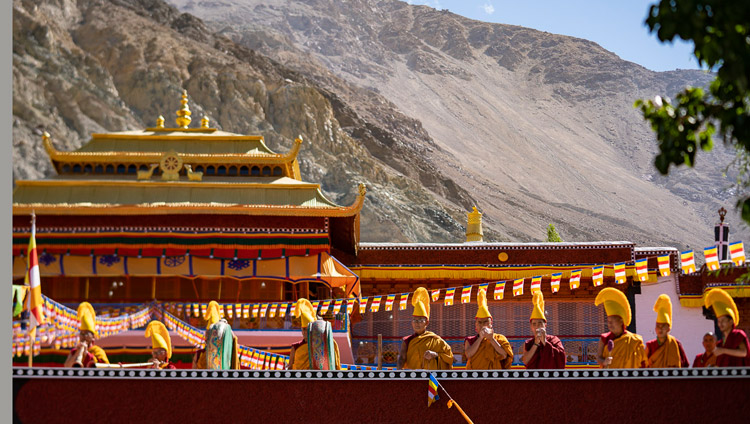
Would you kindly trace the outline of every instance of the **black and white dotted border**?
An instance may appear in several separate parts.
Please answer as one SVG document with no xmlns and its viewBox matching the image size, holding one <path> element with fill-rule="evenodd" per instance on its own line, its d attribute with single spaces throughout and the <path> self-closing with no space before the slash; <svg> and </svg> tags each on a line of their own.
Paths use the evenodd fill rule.
<svg viewBox="0 0 750 424">
<path fill-rule="evenodd" d="M 239 379 L 272 380 L 423 380 L 428 378 L 427 373 L 423 371 L 402 370 L 340 371 L 310 371 L 232 370 L 179 370 L 127 369 L 85 369 L 13 367 L 13 378 L 85 378 L 170 379 L 186 380 L 197 379 L 222 379 L 235 380 Z M 732 368 L 672 369 L 594 369 L 560 370 L 508 370 L 474 371 L 461 370 L 451 371 L 431 371 L 437 379 L 452 380 L 551 380 L 562 379 L 566 380 L 613 379 L 644 379 L 725 378 L 750 378 L 750 367 L 736 367 Z"/>
</svg>

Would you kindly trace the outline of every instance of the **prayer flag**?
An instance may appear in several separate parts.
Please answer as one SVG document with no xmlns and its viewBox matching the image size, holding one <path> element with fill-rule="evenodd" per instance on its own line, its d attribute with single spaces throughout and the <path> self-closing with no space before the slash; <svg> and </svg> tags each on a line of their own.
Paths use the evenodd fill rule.
<svg viewBox="0 0 750 424">
<path fill-rule="evenodd" d="M 243 304 L 242 306 L 242 310 L 243 318 L 249 318 L 250 310 L 250 305 L 248 304 Z"/>
<path fill-rule="evenodd" d="M 562 273 L 554 273 L 553 275 L 552 273 L 550 284 L 552 293 L 556 293 L 559 291 L 560 283 L 562 277 Z"/>
<path fill-rule="evenodd" d="M 253 304 L 252 311 L 252 317 L 254 318 L 258 317 L 258 314 L 260 306 L 259 304 Z"/>
<path fill-rule="evenodd" d="M 235 304 L 234 307 L 234 312 L 238 319 L 242 317 L 242 304 Z"/>
<path fill-rule="evenodd" d="M 625 262 L 615 263 L 614 266 L 615 282 L 618 284 L 622 284 L 626 282 L 626 277 Z"/>
<path fill-rule="evenodd" d="M 231 318 L 233 317 L 233 307 L 230 303 L 229 305 L 226 305 L 227 313 L 228 317 Z"/>
<path fill-rule="evenodd" d="M 444 301 L 444 306 L 452 306 L 453 304 L 453 300 L 456 288 L 448 288 L 450 289 L 446 289 L 446 293 Z"/>
<path fill-rule="evenodd" d="M 648 280 L 648 269 L 647 265 L 648 261 L 647 257 L 636 261 L 635 265 L 636 267 L 636 272 L 640 281 L 642 282 Z"/>
<path fill-rule="evenodd" d="M 276 312 L 278 307 L 278 303 L 274 303 L 270 305 L 270 308 L 268 312 L 268 317 L 271 318 L 275 318 Z"/>
<path fill-rule="evenodd" d="M 346 305 L 346 313 L 349 315 L 351 315 L 353 311 L 354 305 L 354 298 L 350 298 L 346 300 L 347 304 Z"/>
<path fill-rule="evenodd" d="M 197 317 L 201 316 L 200 313 L 200 309 L 201 311 L 199 304 L 195 303 L 194 302 L 193 307 L 194 316 Z M 205 310 L 204 311 L 205 313 Z"/>
<path fill-rule="evenodd" d="M 363 316 L 366 312 L 367 303 L 368 299 L 367 297 L 364 297 L 360 299 L 359 304 L 359 313 Z"/>
<path fill-rule="evenodd" d="M 377 297 L 373 297 L 370 310 L 374 313 L 379 311 L 381 300 L 382 296 L 375 296 Z"/>
<path fill-rule="evenodd" d="M 436 289 L 431 291 L 431 297 L 433 302 L 437 302 L 439 298 L 440 294 L 440 289 Z"/>
<path fill-rule="evenodd" d="M 399 310 L 406 310 L 406 309 L 408 305 L 408 300 L 409 294 L 408 292 L 406 293 L 402 293 L 400 299 Z"/>
<path fill-rule="evenodd" d="M 531 285 L 531 293 L 533 294 L 541 291 L 541 283 L 542 277 L 540 276 L 535 276 L 532 278 Z"/>
<path fill-rule="evenodd" d="M 694 254 L 693 250 L 689 250 L 681 253 L 681 266 L 683 273 L 687 274 L 692 273 L 696 271 L 694 259 Z"/>
<path fill-rule="evenodd" d="M 393 307 L 393 304 L 395 300 L 396 295 L 394 294 L 389 294 L 386 299 L 385 310 L 386 311 L 391 311 Z"/>
<path fill-rule="evenodd" d="M 469 303 L 470 301 L 471 296 L 472 286 L 464 286 L 463 289 L 461 296 L 461 302 L 462 304 Z"/>
<path fill-rule="evenodd" d="M 207 304 L 200 304 L 200 310 L 201 316 L 205 316 L 206 314 L 207 308 Z M 196 316 L 198 316 L 197 314 L 197 310 L 196 312 Z"/>
<path fill-rule="evenodd" d="M 523 295 L 524 278 L 520 278 L 522 279 L 515 279 L 513 283 L 513 295 L 516 296 Z"/>
<path fill-rule="evenodd" d="M 28 267 L 25 279 L 25 283 L 29 288 L 28 297 L 29 301 L 28 304 L 30 313 L 29 316 L 29 323 L 32 329 L 39 325 L 45 324 L 45 317 L 43 309 L 43 303 L 41 289 L 41 284 L 40 275 L 35 237 L 36 232 L 35 221 L 35 215 L 32 215 L 32 223 L 31 234 L 28 249 Z"/>
<path fill-rule="evenodd" d="M 336 299 L 334 304 L 333 313 L 333 314 L 337 314 L 341 313 L 341 311 L 344 299 Z"/>
<path fill-rule="evenodd" d="M 663 277 L 669 276 L 671 274 L 670 267 L 670 255 L 664 255 L 657 258 L 660 275 Z"/>
<path fill-rule="evenodd" d="M 331 300 L 326 300 L 322 302 L 320 314 L 322 316 L 326 314 L 327 313 L 331 303 Z"/>
<path fill-rule="evenodd" d="M 433 373 L 428 373 L 429 377 L 428 386 L 428 408 L 434 401 L 439 400 L 438 391 L 438 383 L 436 379 L 432 374 Z"/>
<path fill-rule="evenodd" d="M 482 283 L 484 284 L 480 284 L 478 290 L 485 289 L 485 293 L 489 292 L 488 285 L 489 287 L 489 283 Z"/>
<path fill-rule="evenodd" d="M 601 286 L 603 283 L 603 266 L 592 267 L 592 279 L 594 286 Z"/>
<path fill-rule="evenodd" d="M 314 301 L 313 303 L 312 301 L 312 306 L 315 312 L 316 317 L 318 314 L 318 310 L 320 305 L 320 301 Z"/>
<path fill-rule="evenodd" d="M 739 241 L 729 244 L 730 257 L 737 267 L 743 265 L 746 259 L 745 257 L 744 246 L 742 241 Z"/>
<path fill-rule="evenodd" d="M 495 300 L 502 300 L 504 297 L 505 282 L 496 282 L 495 284 L 494 297 Z"/>
<path fill-rule="evenodd" d="M 283 303 L 279 305 L 279 317 L 284 318 L 286 314 L 289 307 L 289 304 L 287 303 Z"/>
<path fill-rule="evenodd" d="M 709 270 L 717 270 L 720 268 L 718 256 L 718 250 L 716 246 L 712 246 L 710 247 L 704 248 L 705 263 Z"/>
</svg>

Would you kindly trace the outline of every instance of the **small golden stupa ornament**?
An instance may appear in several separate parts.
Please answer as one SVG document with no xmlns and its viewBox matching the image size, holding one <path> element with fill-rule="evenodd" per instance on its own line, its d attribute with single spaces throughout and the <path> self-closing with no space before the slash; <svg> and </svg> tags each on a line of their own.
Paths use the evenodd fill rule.
<svg viewBox="0 0 750 424">
<path fill-rule="evenodd" d="M 474 205 L 472 212 L 467 213 L 468 217 L 467 227 L 466 232 L 466 242 L 483 242 L 482 217 L 482 212 L 481 214 Z"/>
<path fill-rule="evenodd" d="M 164 117 L 160 115 L 157 119 L 156 122 L 156 127 L 159 128 L 164 128 L 164 125 L 165 121 Z"/>
<path fill-rule="evenodd" d="M 204 115 L 201 120 L 201 128 L 207 129 L 208 127 L 209 129 L 209 123 L 210 121 L 208 117 Z"/>
<path fill-rule="evenodd" d="M 191 116 L 191 112 L 188 106 L 187 90 L 183 90 L 181 98 L 181 109 L 176 112 L 177 116 L 176 121 L 178 128 L 187 129 L 191 121 L 190 114 Z"/>
</svg>

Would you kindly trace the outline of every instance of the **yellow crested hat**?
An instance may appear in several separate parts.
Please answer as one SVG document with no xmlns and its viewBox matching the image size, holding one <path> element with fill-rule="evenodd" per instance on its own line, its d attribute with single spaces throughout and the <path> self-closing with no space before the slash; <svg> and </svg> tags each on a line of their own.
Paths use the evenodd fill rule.
<svg viewBox="0 0 750 424">
<path fill-rule="evenodd" d="M 84 331 L 91 331 L 97 339 L 98 337 L 98 333 L 96 329 L 96 316 L 95 311 L 92 305 L 88 302 L 82 302 L 79 306 L 77 310 L 77 315 L 79 322 L 80 320 L 79 330 Z"/>
<path fill-rule="evenodd" d="M 656 323 L 664 323 L 669 324 L 670 328 L 672 325 L 672 305 L 671 300 L 669 296 L 665 294 L 661 294 L 657 299 L 654 305 L 653 309 L 657 314 Z"/>
<path fill-rule="evenodd" d="M 623 292 L 614 288 L 608 287 L 600 291 L 595 299 L 595 305 L 598 306 L 603 303 L 605 308 L 606 313 L 609 317 L 615 315 L 621 317 L 626 327 L 629 326 L 632 318 L 630 306 Z"/>
<path fill-rule="evenodd" d="M 414 308 L 413 312 L 413 316 L 422 317 L 429 319 L 430 315 L 430 299 L 429 295 L 427 291 L 424 287 L 418 287 L 415 291 L 412 298 L 412 304 Z"/>
<path fill-rule="evenodd" d="M 477 295 L 477 300 L 478 308 L 477 313 L 475 318 L 493 318 L 488 308 L 486 293 L 486 288 L 480 288 Z"/>
<path fill-rule="evenodd" d="M 153 320 L 149 323 L 145 331 L 145 338 L 151 337 L 153 349 L 162 348 L 167 351 L 167 359 L 171 358 L 172 353 L 171 342 L 171 338 L 167 329 L 162 322 Z"/>
<path fill-rule="evenodd" d="M 540 290 L 533 293 L 532 302 L 533 306 L 531 315 L 530 320 L 537 319 L 541 319 L 547 322 L 544 311 L 545 309 L 545 304 L 543 295 Z"/>
<path fill-rule="evenodd" d="M 301 318 L 301 328 L 307 328 L 308 324 L 316 320 L 316 315 L 315 310 L 309 300 L 305 298 L 299 298 L 295 305 L 294 312 L 294 318 Z"/>
<path fill-rule="evenodd" d="M 212 325 L 216 323 L 221 319 L 220 308 L 219 304 L 215 301 L 210 301 L 208 305 L 205 313 L 203 317 L 207 323 L 206 328 L 208 329 Z"/>
<path fill-rule="evenodd" d="M 731 296 L 725 291 L 725 290 L 718 288 L 713 288 L 705 294 L 704 303 L 707 309 L 712 307 L 717 318 L 726 315 L 731 317 L 736 327 L 739 323 L 740 319 L 739 312 L 735 303 Z"/>
</svg>

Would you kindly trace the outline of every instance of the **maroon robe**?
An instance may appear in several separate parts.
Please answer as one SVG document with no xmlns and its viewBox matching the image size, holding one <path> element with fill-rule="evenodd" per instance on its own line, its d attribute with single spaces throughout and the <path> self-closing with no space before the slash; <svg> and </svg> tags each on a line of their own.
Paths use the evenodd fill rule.
<svg viewBox="0 0 750 424">
<path fill-rule="evenodd" d="M 712 353 L 708 354 L 704 352 L 704 353 L 696 355 L 693 364 L 693 368 L 700 368 L 710 366 L 716 366 L 716 358 Z"/>
<path fill-rule="evenodd" d="M 566 357 L 564 346 L 557 336 L 546 335 L 546 344 L 539 346 L 529 362 L 524 366 L 528 369 L 565 369 Z M 534 344 L 534 337 L 526 340 L 524 347 L 528 353 Z"/>
<path fill-rule="evenodd" d="M 681 368 L 688 368 L 690 365 L 683 347 L 680 341 L 675 338 L 679 349 L 680 359 Z M 650 358 L 651 356 L 660 346 L 658 343 L 658 339 L 654 339 L 646 343 L 647 358 Z"/>
<path fill-rule="evenodd" d="M 716 363 L 716 367 L 748 366 L 750 366 L 750 345 L 746 333 L 740 329 L 734 328 L 729 334 L 726 340 L 721 340 L 717 343 L 717 347 L 720 347 L 732 349 L 738 349 L 743 342 L 746 347 L 747 353 L 745 357 L 737 357 L 724 354 L 717 356 Z"/>
</svg>

